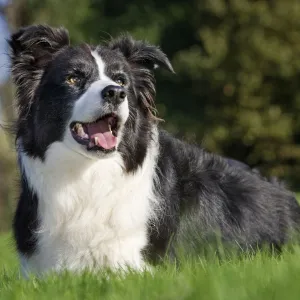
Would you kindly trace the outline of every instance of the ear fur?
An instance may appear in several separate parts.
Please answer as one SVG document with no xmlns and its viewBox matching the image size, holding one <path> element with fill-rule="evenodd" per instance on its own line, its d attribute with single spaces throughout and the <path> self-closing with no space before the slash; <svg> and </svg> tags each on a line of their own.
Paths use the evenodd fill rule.
<svg viewBox="0 0 300 300">
<path fill-rule="evenodd" d="M 121 52 L 128 62 L 132 69 L 134 74 L 134 84 L 137 90 L 139 99 L 152 118 L 156 114 L 155 103 L 155 81 L 153 73 L 153 70 L 159 67 L 163 68 L 173 73 L 175 72 L 166 54 L 161 51 L 159 47 L 155 46 L 143 41 L 136 41 L 130 35 L 125 34 L 116 39 L 111 41 L 108 45 L 110 49 Z"/>
<path fill-rule="evenodd" d="M 112 50 L 117 49 L 122 52 L 126 59 L 132 64 L 136 64 L 153 70 L 158 67 L 161 67 L 171 72 L 175 72 L 174 71 L 171 64 L 166 54 L 161 51 L 159 47 L 150 44 L 144 41 L 137 41 L 133 39 L 130 35 L 124 34 L 117 39 L 112 41 L 109 46 Z"/>
<path fill-rule="evenodd" d="M 14 81 L 17 87 L 18 103 L 19 108 L 28 106 L 31 102 L 37 86 L 48 63 L 52 60 L 54 54 L 64 47 L 69 45 L 69 36 L 67 30 L 63 28 L 54 28 L 44 25 L 33 25 L 23 28 L 22 28 L 12 35 L 8 42 L 11 49 L 12 75 Z"/>
</svg>

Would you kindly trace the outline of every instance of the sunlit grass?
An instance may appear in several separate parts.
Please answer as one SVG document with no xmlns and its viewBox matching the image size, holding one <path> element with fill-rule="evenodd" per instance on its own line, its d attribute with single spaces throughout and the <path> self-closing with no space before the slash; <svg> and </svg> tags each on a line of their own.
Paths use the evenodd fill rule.
<svg viewBox="0 0 300 300">
<path fill-rule="evenodd" d="M 232 259 L 221 262 L 216 259 L 204 259 L 200 257 L 187 260 L 179 266 L 170 263 L 154 269 L 153 274 L 148 273 L 138 274 L 133 272 L 124 277 L 112 274 L 95 274 L 87 273 L 80 275 L 76 275 L 68 273 L 50 276 L 42 280 L 32 278 L 28 280 L 20 279 L 15 254 L 9 235 L 3 235 L 0 239 L 0 264 L 1 268 L 0 277 L 0 299 L 52 299 L 112 299 L 116 300 L 149 299 L 223 299 L 238 300 L 247 299 L 252 300 L 281 299 L 299 299 L 300 291 L 300 248 L 297 247 L 286 251 L 279 257 L 273 257 L 264 253 L 260 253 L 254 257 L 247 257 L 243 259 Z"/>
</svg>

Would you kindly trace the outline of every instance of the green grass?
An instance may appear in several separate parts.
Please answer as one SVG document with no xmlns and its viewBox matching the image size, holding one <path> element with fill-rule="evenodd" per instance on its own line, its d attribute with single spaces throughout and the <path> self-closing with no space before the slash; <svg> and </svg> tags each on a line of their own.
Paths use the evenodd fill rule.
<svg viewBox="0 0 300 300">
<path fill-rule="evenodd" d="M 80 276 L 67 273 L 56 276 L 50 276 L 42 280 L 35 278 L 28 280 L 20 279 L 15 255 L 9 235 L 3 235 L 0 239 L 0 264 L 1 268 L 0 277 L 0 300 L 19 299 L 104 299 L 124 300 L 141 299 L 221 299 L 240 300 L 247 299 L 252 300 L 283 299 L 287 300 L 300 299 L 300 247 L 287 251 L 280 257 L 271 257 L 262 253 L 254 257 L 249 257 L 242 260 L 237 259 L 220 262 L 210 259 L 204 260 L 200 258 L 184 262 L 177 270 L 173 264 L 154 269 L 153 275 L 147 273 L 141 274 L 131 273 L 122 278 L 112 274 L 107 275 L 85 273 Z"/>
<path fill-rule="evenodd" d="M 300 299 L 300 246 L 285 251 L 280 257 L 272 257 L 264 253 L 260 253 L 254 257 L 249 257 L 242 259 L 229 259 L 221 262 L 216 259 L 206 259 L 200 258 L 188 260 L 177 268 L 171 264 L 155 268 L 152 275 L 148 273 L 138 274 L 132 272 L 124 277 L 111 274 L 97 274 L 85 273 L 81 275 L 66 273 L 59 275 L 52 275 L 44 279 L 32 278 L 28 280 L 21 279 L 19 274 L 16 254 L 14 250 L 10 235 L 0 235 L 0 300 L 14 299 L 18 300 L 27 299 L 33 300 L 48 299 L 52 300 L 61 299 L 110 299 L 114 300 L 155 299 L 163 300 L 168 299 L 206 299 L 211 300 L 218 299 L 242 300 L 246 299 L 253 300 L 285 300 Z"/>
</svg>

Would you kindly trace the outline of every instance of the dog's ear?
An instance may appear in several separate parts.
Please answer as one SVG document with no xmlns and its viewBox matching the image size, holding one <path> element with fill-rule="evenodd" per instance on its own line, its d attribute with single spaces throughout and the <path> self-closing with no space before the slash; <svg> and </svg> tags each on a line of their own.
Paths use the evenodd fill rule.
<svg viewBox="0 0 300 300">
<path fill-rule="evenodd" d="M 142 104 L 150 114 L 151 117 L 156 113 L 155 104 L 155 82 L 153 72 L 153 70 L 160 67 L 174 73 L 173 67 L 165 53 L 158 47 L 143 41 L 137 41 L 128 35 L 123 35 L 117 39 L 111 41 L 108 45 L 110 49 L 121 52 L 128 62 L 134 74 L 134 86 L 137 90 L 138 96 Z"/>
<path fill-rule="evenodd" d="M 19 99 L 18 106 L 27 105 L 32 101 L 33 94 L 36 88 L 48 63 L 52 60 L 54 54 L 64 47 L 69 45 L 69 36 L 67 31 L 63 28 L 53 28 L 43 25 L 33 25 L 28 27 L 22 28 L 11 36 L 10 40 L 8 42 L 11 49 L 12 76 L 17 87 L 18 95 L 22 95 Z"/>
<path fill-rule="evenodd" d="M 157 67 L 161 67 L 171 72 L 175 72 L 174 71 L 171 64 L 166 54 L 161 51 L 159 47 L 155 46 L 143 41 L 138 41 L 134 40 L 130 35 L 124 35 L 117 39 L 113 40 L 110 44 L 110 48 L 114 50 L 114 49 L 118 49 L 123 54 L 130 64 L 134 64 L 153 70 L 157 68 Z"/>
</svg>

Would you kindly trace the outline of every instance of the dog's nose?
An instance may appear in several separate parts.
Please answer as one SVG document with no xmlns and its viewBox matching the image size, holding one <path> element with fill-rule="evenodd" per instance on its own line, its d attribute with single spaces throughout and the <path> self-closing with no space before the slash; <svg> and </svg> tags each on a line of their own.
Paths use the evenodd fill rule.
<svg viewBox="0 0 300 300">
<path fill-rule="evenodd" d="M 120 104 L 124 101 L 126 97 L 126 93 L 124 88 L 120 86 L 109 85 L 102 90 L 101 95 L 103 99 L 114 104 Z"/>
</svg>

